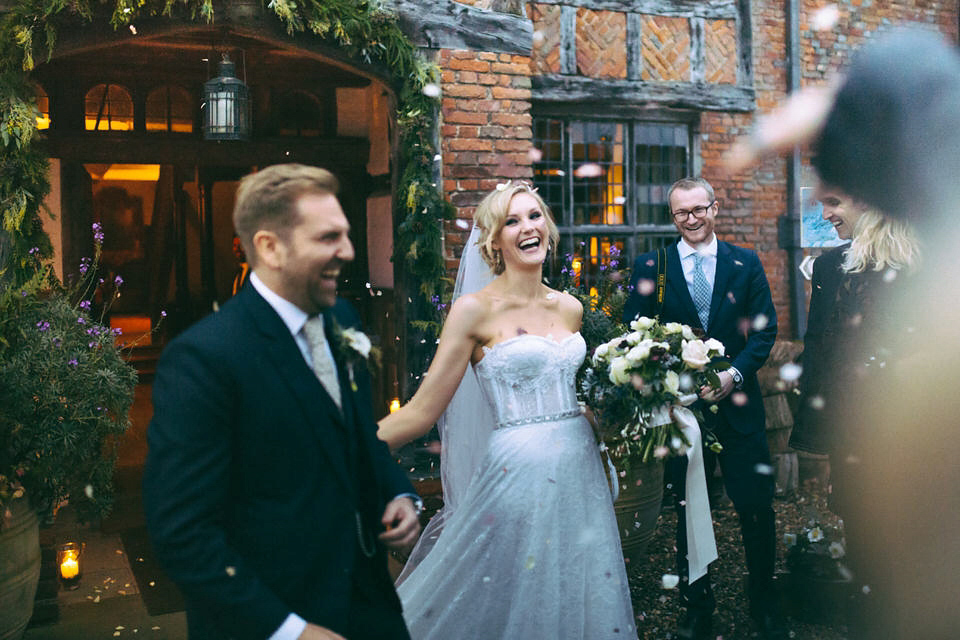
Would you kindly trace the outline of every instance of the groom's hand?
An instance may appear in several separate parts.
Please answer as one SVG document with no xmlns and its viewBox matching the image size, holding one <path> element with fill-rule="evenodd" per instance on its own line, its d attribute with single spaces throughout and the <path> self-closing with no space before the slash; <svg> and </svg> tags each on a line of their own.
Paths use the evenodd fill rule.
<svg viewBox="0 0 960 640">
<path fill-rule="evenodd" d="M 326 628 L 316 625 L 308 623 L 303 632 L 298 636 L 298 640 L 346 640 L 344 637 Z"/>
<path fill-rule="evenodd" d="M 415 542 L 420 531 L 419 519 L 413 501 L 408 497 L 398 497 L 387 504 L 381 521 L 387 530 L 379 535 L 379 539 L 391 550 L 405 552 L 409 550 Z"/>
<path fill-rule="evenodd" d="M 700 391 L 700 396 L 704 401 L 711 402 L 718 402 L 730 394 L 734 390 L 735 384 L 733 374 L 726 370 L 722 370 L 717 375 L 721 383 L 719 388 L 714 388 L 709 385 L 704 385 Z"/>
</svg>

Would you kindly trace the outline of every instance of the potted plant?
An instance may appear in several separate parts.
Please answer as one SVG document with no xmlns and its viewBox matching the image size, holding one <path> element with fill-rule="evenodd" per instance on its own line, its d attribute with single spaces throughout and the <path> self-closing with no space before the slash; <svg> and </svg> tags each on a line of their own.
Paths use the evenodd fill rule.
<svg viewBox="0 0 960 640">
<path fill-rule="evenodd" d="M 56 280 L 39 244 L 28 249 L 24 260 L 17 261 L 16 242 L 22 238 L 5 237 L 6 261 L 0 268 L 0 408 L 0 559 L 0 593 L 6 593 L 4 582 L 24 584 L 24 588 L 9 596 L 11 602 L 0 602 L 0 609 L 16 619 L 0 618 L 0 637 L 8 630 L 2 625 L 24 625 L 29 620 L 39 563 L 38 531 L 39 521 L 51 521 L 57 509 L 69 500 L 83 522 L 104 515 L 112 505 L 112 478 L 118 440 L 129 424 L 128 414 L 137 380 L 136 371 L 123 359 L 116 333 L 103 324 L 103 314 L 118 294 L 122 279 L 104 282 L 96 276 L 102 234 L 97 224 L 93 225 L 95 256 L 82 262 L 79 275 L 69 287 Z M 100 313 L 93 313 L 96 301 L 107 300 Z"/>
</svg>

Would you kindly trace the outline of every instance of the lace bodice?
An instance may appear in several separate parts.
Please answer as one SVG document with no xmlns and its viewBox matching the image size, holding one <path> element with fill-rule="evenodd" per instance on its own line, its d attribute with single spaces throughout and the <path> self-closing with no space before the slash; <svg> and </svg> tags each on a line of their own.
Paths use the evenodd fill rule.
<svg viewBox="0 0 960 640">
<path fill-rule="evenodd" d="M 475 367 L 484 396 L 493 408 L 498 428 L 510 427 L 576 415 L 580 413 L 575 387 L 576 373 L 585 356 L 586 346 L 580 333 L 575 333 L 557 342 L 551 337 L 532 334 L 523 334 L 496 344 L 492 347 L 484 347 L 484 357 Z"/>
</svg>

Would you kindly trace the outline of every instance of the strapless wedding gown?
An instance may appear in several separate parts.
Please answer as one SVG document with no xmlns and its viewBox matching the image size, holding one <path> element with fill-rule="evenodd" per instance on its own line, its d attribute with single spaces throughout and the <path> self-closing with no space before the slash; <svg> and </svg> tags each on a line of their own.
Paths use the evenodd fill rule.
<svg viewBox="0 0 960 640">
<path fill-rule="evenodd" d="M 414 569 L 403 574 L 398 589 L 412 639 L 540 640 L 636 638 L 636 629 L 609 486 L 592 429 L 580 411 L 575 392 L 575 376 L 587 349 L 579 333 L 560 341 L 531 334 L 521 335 L 485 349 L 485 356 L 475 367 L 483 394 L 492 407 L 497 422 L 484 457 L 460 504 L 448 519 L 430 551 Z"/>
</svg>

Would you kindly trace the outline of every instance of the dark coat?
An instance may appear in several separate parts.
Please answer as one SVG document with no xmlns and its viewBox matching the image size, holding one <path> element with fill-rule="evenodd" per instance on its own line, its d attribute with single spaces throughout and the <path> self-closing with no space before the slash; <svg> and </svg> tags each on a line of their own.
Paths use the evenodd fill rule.
<svg viewBox="0 0 960 640">
<path fill-rule="evenodd" d="M 767 358 L 776 338 L 777 321 L 769 287 L 761 262 L 754 251 L 723 242 L 718 242 L 717 264 L 708 327 L 704 328 L 707 335 L 724 343 L 727 358 L 744 376 L 740 390 L 747 395 L 746 403 L 734 403 L 732 393 L 721 401 L 716 419 L 723 420 L 733 429 L 744 434 L 765 430 L 765 415 L 761 391 L 756 374 Z M 695 328 L 702 328 L 685 280 L 676 242 L 667 248 L 666 288 L 662 308 L 658 309 L 655 289 L 646 296 L 637 291 L 637 283 L 642 279 L 655 283 L 657 275 L 657 251 L 638 256 L 631 277 L 631 291 L 624 310 L 624 321 L 630 321 L 638 315 L 650 317 L 658 315 L 662 322 L 679 322 Z M 710 412 L 704 412 L 705 418 L 711 422 Z"/>
<path fill-rule="evenodd" d="M 829 328 L 835 309 L 838 289 L 843 276 L 841 266 L 848 244 L 829 249 L 820 255 L 814 262 L 811 286 L 811 294 L 802 361 L 803 370 L 800 381 L 801 400 L 789 443 L 792 448 L 816 454 L 825 454 L 828 450 L 823 417 L 823 403 L 831 385 L 839 384 L 831 367 L 827 355 L 832 346 L 824 339 L 832 333 Z"/>
<path fill-rule="evenodd" d="M 362 361 L 354 369 L 357 392 L 352 392 L 346 364 L 336 355 L 344 406 L 341 413 L 305 361 L 286 325 L 253 286 L 246 286 L 220 309 L 170 342 L 159 363 L 153 389 L 154 415 L 148 431 L 149 450 L 144 479 L 144 501 L 150 535 L 161 563 L 186 596 L 190 634 L 207 637 L 215 626 L 225 637 L 266 639 L 293 611 L 308 621 L 342 631 L 346 628 L 357 558 L 357 512 L 370 532 L 381 532 L 380 519 L 387 501 L 414 489 L 377 436 L 371 409 L 369 376 Z M 386 606 L 399 611 L 400 605 L 387 574 L 385 552 L 378 544 L 373 590 L 386 595 Z M 340 300 L 329 315 L 343 327 L 355 325 L 355 316 L 348 304 Z"/>
</svg>

